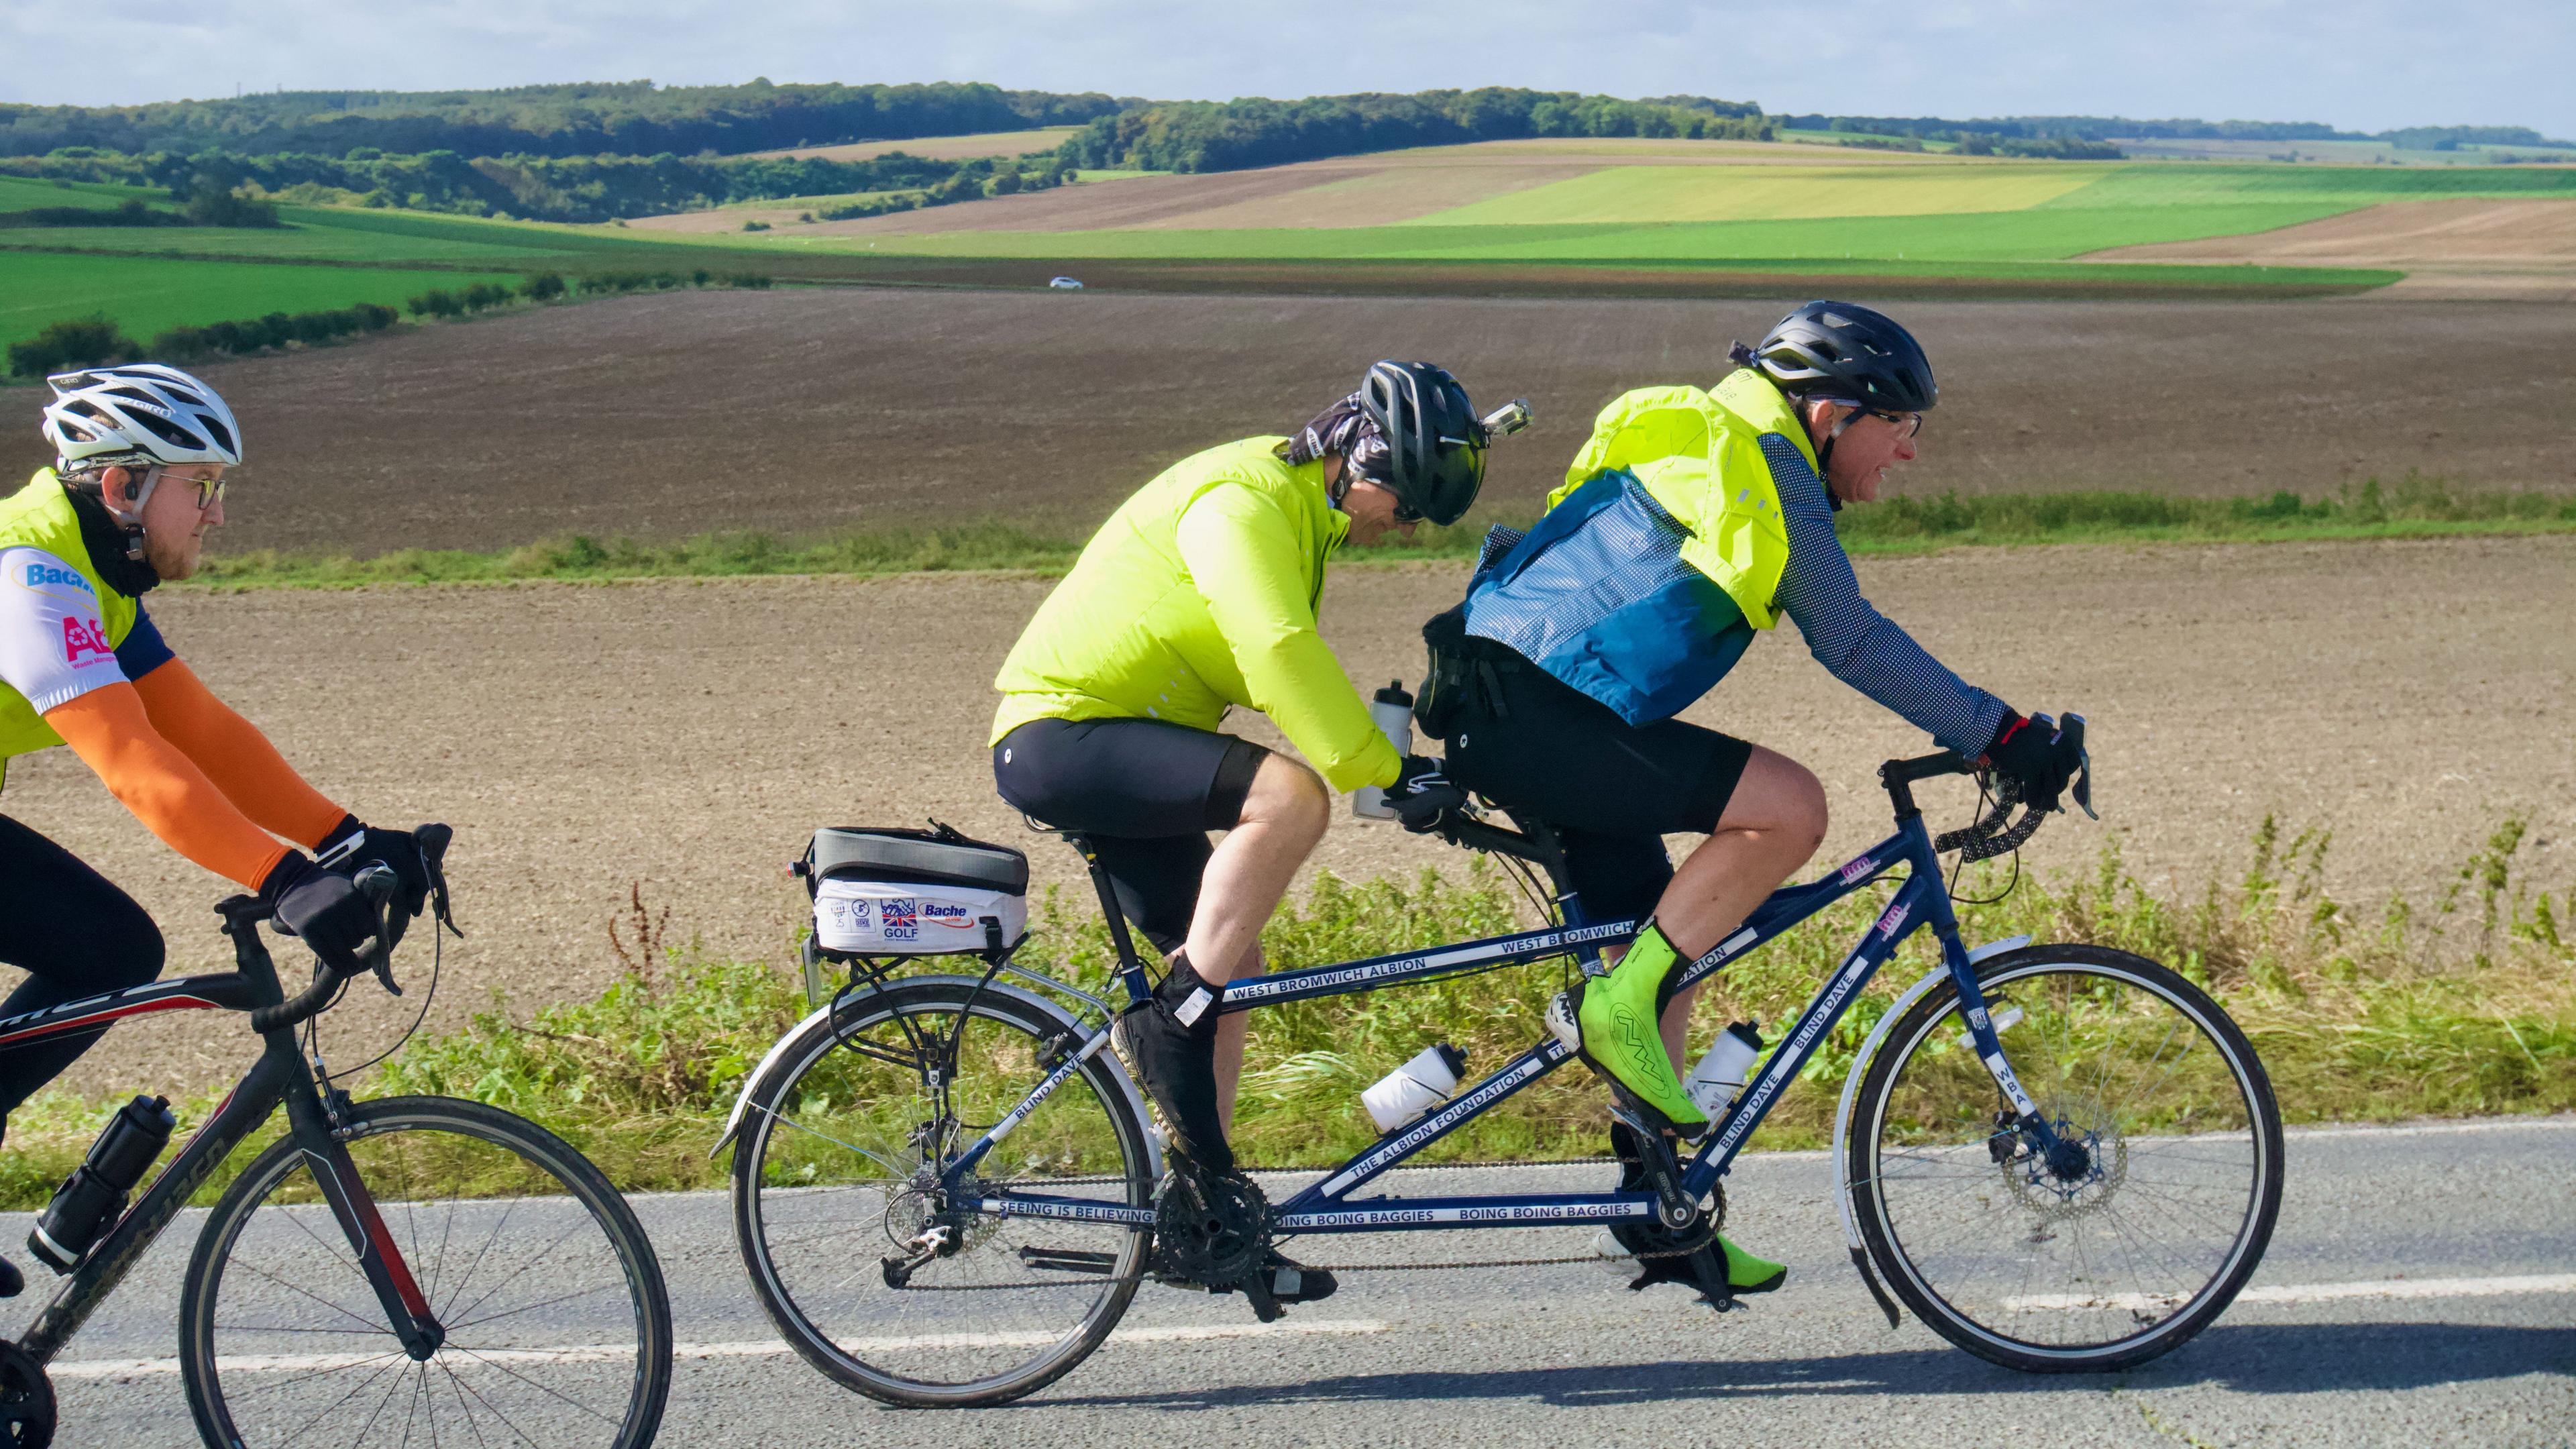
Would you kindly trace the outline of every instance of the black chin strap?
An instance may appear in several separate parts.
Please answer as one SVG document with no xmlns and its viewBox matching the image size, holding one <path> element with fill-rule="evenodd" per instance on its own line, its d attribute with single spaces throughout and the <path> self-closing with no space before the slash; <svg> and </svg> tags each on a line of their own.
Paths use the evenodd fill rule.
<svg viewBox="0 0 2576 1449">
<path fill-rule="evenodd" d="M 144 557 L 144 531 L 140 526 L 120 523 L 95 493 L 65 482 L 64 489 L 71 502 L 92 567 L 112 590 L 129 597 L 139 597 L 162 581 Z"/>
</svg>

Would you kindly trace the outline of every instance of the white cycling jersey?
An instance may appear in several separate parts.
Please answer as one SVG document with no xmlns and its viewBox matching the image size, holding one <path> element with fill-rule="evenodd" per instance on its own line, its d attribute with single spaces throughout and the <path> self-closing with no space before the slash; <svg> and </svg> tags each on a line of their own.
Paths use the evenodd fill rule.
<svg viewBox="0 0 2576 1449">
<path fill-rule="evenodd" d="M 101 618 L 99 600 L 89 580 L 50 551 L 28 546 L 0 548 L 0 681 L 26 698 L 39 716 L 98 688 L 128 680 Z"/>
</svg>

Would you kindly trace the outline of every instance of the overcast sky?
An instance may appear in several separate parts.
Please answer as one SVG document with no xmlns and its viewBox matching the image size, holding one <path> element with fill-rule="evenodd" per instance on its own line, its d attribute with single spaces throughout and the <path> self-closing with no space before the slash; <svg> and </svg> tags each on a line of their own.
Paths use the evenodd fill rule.
<svg viewBox="0 0 2576 1449">
<path fill-rule="evenodd" d="M 1501 84 L 1635 96 L 1684 92 L 1758 101 L 1774 112 L 1913 115 L 2103 114 L 2324 121 L 2349 131 L 2457 123 L 2529 125 L 2558 138 L 2576 135 L 2576 13 L 2567 0 L 2502 0 L 2474 6 L 2407 0 L 2067 0 L 1857 0 L 1801 7 L 1664 0 L 1066 0 L 474 0 L 128 0 L 102 8 L 53 0 L 0 0 L 0 101 L 97 104 L 232 95 L 236 89 L 479 88 L 579 79 L 675 82 L 985 80 L 1016 88 L 1211 99 Z"/>
</svg>

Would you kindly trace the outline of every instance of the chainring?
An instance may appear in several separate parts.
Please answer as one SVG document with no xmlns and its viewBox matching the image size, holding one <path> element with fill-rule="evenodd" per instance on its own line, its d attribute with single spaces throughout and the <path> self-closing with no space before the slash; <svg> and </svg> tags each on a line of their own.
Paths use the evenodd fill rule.
<svg viewBox="0 0 2576 1449">
<path fill-rule="evenodd" d="M 41 1363 L 12 1341 L 0 1340 L 0 1445 L 8 1449 L 43 1449 L 53 1441 L 57 1418 L 54 1394 Z"/>
<path fill-rule="evenodd" d="M 1264 1193 L 1249 1177 L 1239 1173 L 1218 1176 L 1178 1169 L 1168 1176 L 1157 1199 L 1153 1264 L 1156 1278 L 1170 1285 L 1225 1291 L 1251 1280 L 1264 1266 L 1272 1245 L 1271 1210 Z"/>
</svg>

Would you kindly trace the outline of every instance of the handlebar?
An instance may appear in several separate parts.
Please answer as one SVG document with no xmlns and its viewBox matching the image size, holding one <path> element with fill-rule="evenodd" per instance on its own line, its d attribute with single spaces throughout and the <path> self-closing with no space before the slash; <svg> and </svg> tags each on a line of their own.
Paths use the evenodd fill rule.
<svg viewBox="0 0 2576 1449">
<path fill-rule="evenodd" d="M 2028 807 L 2017 820 L 2010 819 L 2014 805 L 2023 803 L 2009 780 L 1996 782 L 1994 809 L 1966 826 L 1935 836 L 1936 853 L 1961 852 L 1964 861 L 1983 860 L 2015 851 L 2035 834 L 2054 805 Z M 1879 775 L 1900 820 L 1920 814 L 1909 789 L 1914 781 L 1977 772 L 1977 767 L 1955 752 L 1947 752 L 1884 763 Z M 2056 728 L 2075 748 L 2081 763 L 2068 791 L 2089 818 L 2099 819 L 2090 801 L 2089 754 L 2083 747 L 2085 721 L 2081 715 L 2069 713 Z"/>
<path fill-rule="evenodd" d="M 321 1012 L 344 983 L 362 971 L 372 970 L 390 995 L 403 994 L 390 969 L 393 944 L 401 933 L 394 913 L 401 882 L 395 871 L 379 862 L 359 871 L 351 880 L 357 891 L 377 909 L 377 939 L 359 955 L 352 969 L 344 971 L 317 957 L 314 979 L 304 991 L 278 1005 L 257 1008 L 250 1014 L 253 1031 L 265 1033 L 300 1024 Z M 457 933 L 452 917 L 449 889 L 441 862 L 454 834 L 445 824 L 426 824 L 413 832 L 432 887 L 430 903 L 438 926 Z"/>
</svg>

